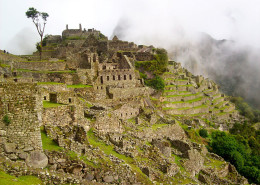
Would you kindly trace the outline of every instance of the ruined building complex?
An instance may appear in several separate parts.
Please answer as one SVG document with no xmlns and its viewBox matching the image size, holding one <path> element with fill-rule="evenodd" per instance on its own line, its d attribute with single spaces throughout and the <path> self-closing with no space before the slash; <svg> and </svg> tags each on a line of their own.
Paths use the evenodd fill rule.
<svg viewBox="0 0 260 185">
<path fill-rule="evenodd" d="M 50 35 L 45 38 L 45 45 L 42 50 L 43 61 L 38 61 L 38 51 L 34 55 L 18 56 L 6 54 L 1 51 L 0 56 L 0 150 L 7 157 L 14 161 L 21 158 L 30 167 L 36 168 L 50 166 L 54 174 L 56 171 L 69 173 L 75 175 L 63 181 L 56 173 L 57 178 L 48 182 L 65 183 L 77 183 L 88 178 L 100 182 L 126 184 L 138 183 L 145 184 L 152 181 L 171 183 L 176 178 L 183 179 L 187 178 L 194 183 L 205 180 L 210 170 L 215 170 L 216 177 L 210 179 L 212 183 L 226 182 L 225 176 L 231 173 L 237 173 L 229 163 L 224 162 L 222 158 L 208 153 L 204 145 L 194 143 L 189 140 L 179 124 L 186 124 L 189 128 L 208 127 L 208 120 L 214 122 L 216 127 L 222 130 L 228 129 L 234 122 L 241 118 L 236 111 L 234 106 L 218 89 L 218 85 L 212 81 L 201 76 L 194 76 L 177 62 L 169 61 L 167 71 L 161 75 L 165 83 L 165 90 L 159 92 L 145 85 L 144 79 L 135 67 L 135 62 L 156 60 L 157 49 L 152 46 L 137 45 L 132 42 L 119 40 L 115 35 L 111 41 L 99 31 L 92 29 L 82 29 L 81 24 L 78 29 L 69 29 L 68 24 L 61 35 Z M 43 150 L 40 127 L 44 133 L 66 151 L 71 151 L 89 163 L 79 163 L 74 167 L 64 153 L 57 153 Z M 112 172 L 105 168 L 98 172 L 96 166 L 98 166 L 102 158 L 113 162 L 113 164 L 108 163 L 104 165 L 111 165 L 116 169 Z M 223 177 L 218 175 L 222 169 L 215 169 L 209 165 L 211 160 L 220 160 L 226 171 L 222 173 Z M 182 169 L 174 161 L 174 157 L 179 156 L 183 158 L 183 166 L 185 170 L 185 177 L 178 176 Z M 45 162 L 39 164 L 32 159 L 33 152 L 39 152 Z M 97 137 L 107 144 L 98 149 L 95 145 L 99 141 L 91 142 L 93 137 Z M 110 154 L 98 151 L 110 144 L 115 150 Z M 238 175 L 231 183 L 247 183 L 246 179 Z M 204 168 L 206 162 L 210 167 Z M 200 173 L 200 178 L 194 178 Z M 156 160 L 150 159 L 152 155 Z M 137 160 L 141 158 L 148 160 Z M 147 76 L 152 75 L 147 72 Z M 121 156 L 126 157 L 121 160 Z"/>
</svg>

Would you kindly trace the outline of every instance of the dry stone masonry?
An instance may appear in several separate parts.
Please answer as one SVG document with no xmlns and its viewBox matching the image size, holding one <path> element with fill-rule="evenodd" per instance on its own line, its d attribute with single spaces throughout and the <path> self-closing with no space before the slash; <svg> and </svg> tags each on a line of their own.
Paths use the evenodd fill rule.
<svg viewBox="0 0 260 185">
<path fill-rule="evenodd" d="M 235 168 L 218 156 L 209 153 L 203 144 L 192 142 L 183 128 L 189 128 L 210 127 L 208 122 L 214 122 L 216 128 L 224 130 L 228 129 L 235 121 L 245 119 L 238 115 L 233 104 L 218 89 L 218 85 L 212 81 L 201 76 L 195 76 L 182 67 L 180 63 L 170 61 L 166 71 L 161 75 L 166 85 L 163 92 L 151 88 L 145 85 L 144 80 L 134 66 L 137 61 L 148 61 L 155 60 L 156 49 L 152 46 L 137 45 L 132 42 L 122 41 L 116 36 L 111 40 L 95 29 L 82 29 L 81 24 L 78 29 L 69 29 L 68 24 L 61 35 L 50 35 L 45 38 L 46 44 L 43 48 L 42 56 L 44 60 L 40 61 L 38 51 L 29 56 L 16 56 L 0 52 L 0 159 L 4 161 L 0 163 L 0 168 L 17 176 L 26 175 L 35 175 L 41 178 L 46 184 L 57 184 L 70 183 L 79 184 L 90 183 L 133 184 L 150 184 L 154 183 L 175 184 L 199 184 L 203 183 L 212 184 L 246 184 L 247 180 L 238 174 Z M 226 180 L 230 176 L 237 177 L 232 180 Z M 19 163 L 19 169 L 12 166 Z M 222 164 L 221 168 L 214 163 Z M 46 143 L 54 147 L 49 147 Z"/>
</svg>

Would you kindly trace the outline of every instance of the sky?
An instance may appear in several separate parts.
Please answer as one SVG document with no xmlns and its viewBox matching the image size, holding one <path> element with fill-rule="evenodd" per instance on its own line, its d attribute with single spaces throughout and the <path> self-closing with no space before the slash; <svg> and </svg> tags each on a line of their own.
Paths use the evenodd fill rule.
<svg viewBox="0 0 260 185">
<path fill-rule="evenodd" d="M 123 27 L 125 33 L 121 35 L 122 39 L 133 41 L 139 44 L 151 44 L 158 46 L 166 47 L 171 42 L 178 42 L 188 39 L 196 39 L 195 35 L 199 32 L 207 33 L 216 39 L 228 39 L 235 40 L 244 45 L 249 45 L 260 49 L 260 0 L 127 0 L 72 0 L 0 0 L 0 49 L 5 49 L 14 54 L 29 54 L 34 50 L 36 42 L 40 40 L 32 21 L 25 16 L 25 12 L 32 6 L 41 12 L 47 12 L 50 16 L 47 23 L 45 34 L 61 34 L 67 24 L 72 28 L 78 28 L 78 24 L 81 23 L 83 28 L 94 28 L 99 30 L 110 38 L 116 28 Z"/>
</svg>

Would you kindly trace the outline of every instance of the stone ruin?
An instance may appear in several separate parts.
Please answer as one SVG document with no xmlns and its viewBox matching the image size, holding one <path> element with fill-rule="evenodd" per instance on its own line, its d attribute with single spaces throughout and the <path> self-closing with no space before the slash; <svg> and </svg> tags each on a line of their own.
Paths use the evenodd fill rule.
<svg viewBox="0 0 260 185">
<path fill-rule="evenodd" d="M 134 66 L 136 61 L 149 61 L 154 59 L 155 50 L 153 46 L 136 45 L 132 42 L 122 41 L 115 36 L 110 41 L 95 29 L 82 29 L 81 24 L 78 29 L 71 29 L 67 26 L 61 35 L 49 35 L 46 40 L 46 45 L 43 49 L 43 61 L 37 61 L 39 53 L 29 56 L 13 56 L 0 52 L 0 62 L 0 151 L 13 160 L 21 159 L 26 161 L 27 165 L 37 168 L 50 164 L 52 169 L 58 169 L 64 172 L 65 157 L 54 162 L 54 155 L 62 155 L 48 152 L 43 153 L 40 130 L 41 126 L 50 138 L 57 142 L 62 148 L 75 152 L 78 156 L 93 153 L 93 159 L 97 153 L 87 145 L 87 135 L 91 127 L 95 129 L 97 135 L 109 144 L 113 144 L 117 152 L 134 158 L 138 153 L 135 147 L 140 146 L 145 154 L 149 156 L 156 152 L 159 164 L 151 163 L 155 166 L 149 166 L 143 162 L 138 163 L 138 167 L 151 179 L 155 178 L 155 168 L 168 176 L 173 176 L 180 172 L 180 168 L 175 163 L 167 162 L 161 154 L 171 158 L 172 154 L 185 158 L 184 166 L 194 178 L 203 168 L 204 159 L 207 155 L 205 150 L 193 145 L 187 138 L 184 131 L 175 120 L 182 120 L 183 115 L 187 117 L 184 123 L 190 127 L 207 127 L 205 119 L 213 120 L 220 129 L 228 129 L 237 119 L 241 119 L 238 115 L 233 104 L 218 90 L 218 85 L 212 81 L 201 76 L 195 76 L 176 62 L 170 61 L 166 72 L 162 76 L 166 84 L 165 91 L 160 93 L 145 85 L 143 80 Z M 83 171 L 83 164 L 67 164 L 67 172 L 75 171 L 82 175 Z M 126 132 L 132 128 L 138 128 L 141 132 Z M 38 157 L 42 159 L 39 164 L 32 159 Z M 136 182 L 136 177 L 130 176 L 131 183 Z M 116 164 L 121 161 L 110 156 Z M 162 124 L 163 128 L 151 128 Z M 46 153 L 50 161 L 46 163 L 46 157 Z M 150 142 L 152 147 L 146 144 L 143 142 Z M 126 172 L 128 168 L 122 167 Z M 227 125 L 226 121 L 232 124 Z"/>
</svg>

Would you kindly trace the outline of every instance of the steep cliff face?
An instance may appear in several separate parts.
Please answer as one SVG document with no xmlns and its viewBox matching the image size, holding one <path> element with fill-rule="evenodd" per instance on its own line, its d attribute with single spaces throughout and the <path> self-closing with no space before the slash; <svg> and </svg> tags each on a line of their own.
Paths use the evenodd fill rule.
<svg viewBox="0 0 260 185">
<path fill-rule="evenodd" d="M 198 133 L 199 128 L 227 130 L 235 121 L 245 119 L 239 116 L 233 105 L 218 89 L 218 85 L 212 81 L 201 76 L 195 76 L 175 62 L 168 61 L 162 50 L 151 47 L 142 46 L 138 47 L 132 43 L 117 40 L 109 41 L 98 40 L 95 37 L 95 47 L 85 41 L 83 45 L 75 41 L 74 45 L 61 43 L 55 51 L 58 57 L 61 53 L 66 60 L 61 60 L 50 58 L 44 61 L 32 61 L 33 56 L 21 61 L 11 61 L 8 57 L 3 61 L 8 65 L 13 65 L 13 73 L 5 78 L 0 86 L 0 93 L 9 92 L 12 102 L 21 96 L 25 99 L 15 107 L 16 113 L 12 112 L 5 103 L 6 99 L 0 99 L 1 115 L 0 125 L 1 157 L 4 159 L 0 166 L 4 170 L 18 176 L 31 174 L 37 175 L 47 183 L 87 183 L 92 182 L 122 184 L 151 184 L 155 183 L 176 184 L 246 184 L 247 180 L 236 172 L 236 168 L 218 156 L 209 152 L 205 146 L 209 140 L 201 137 Z M 6 130 L 17 131 L 17 138 L 6 141 Z M 20 119 L 19 123 L 5 124 L 4 114 L 11 115 L 12 120 Z M 24 135 L 28 140 L 26 148 L 22 148 L 18 142 L 20 135 Z M 143 60 L 139 64 L 141 73 L 135 69 L 137 59 Z M 41 126 L 42 149 L 41 143 L 34 146 L 34 142 L 40 143 L 39 136 Z M 16 97 L 15 87 L 23 87 Z M 103 49 L 104 43 L 113 48 Z M 28 126 L 29 131 L 22 128 L 28 124 L 34 128 Z M 38 133 L 37 137 L 33 135 L 34 131 Z M 47 167 L 43 170 L 34 168 Z M 157 87 L 164 88 L 158 92 Z"/>
</svg>

